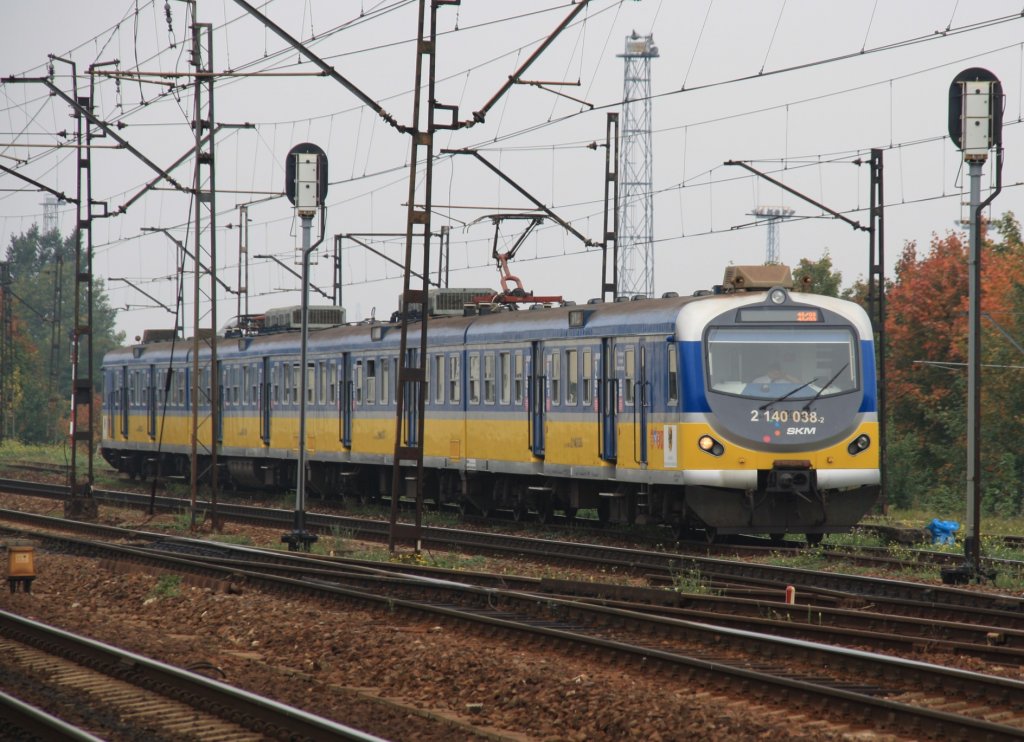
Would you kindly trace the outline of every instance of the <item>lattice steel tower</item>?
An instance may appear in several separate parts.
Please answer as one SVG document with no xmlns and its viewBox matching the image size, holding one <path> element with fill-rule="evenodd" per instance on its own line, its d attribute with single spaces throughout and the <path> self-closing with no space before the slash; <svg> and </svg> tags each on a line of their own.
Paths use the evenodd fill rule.
<svg viewBox="0 0 1024 742">
<path fill-rule="evenodd" d="M 766 222 L 768 228 L 766 241 L 765 264 L 781 264 L 781 244 L 779 240 L 779 223 L 786 218 L 792 217 L 795 213 L 794 209 L 778 206 L 759 206 L 750 214 L 756 217 L 758 222 Z"/>
<path fill-rule="evenodd" d="M 634 31 L 625 40 L 625 53 L 620 56 L 625 60 L 621 142 L 620 189 L 617 283 L 617 295 L 640 295 L 651 297 L 654 291 L 652 137 L 650 62 L 660 54 L 653 42 L 653 35 L 640 36 Z"/>
</svg>

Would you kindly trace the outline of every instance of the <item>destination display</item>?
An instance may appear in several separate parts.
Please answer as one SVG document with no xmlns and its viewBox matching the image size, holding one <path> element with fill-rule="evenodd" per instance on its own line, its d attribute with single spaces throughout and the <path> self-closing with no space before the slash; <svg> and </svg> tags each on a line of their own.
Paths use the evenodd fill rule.
<svg viewBox="0 0 1024 742">
<path fill-rule="evenodd" d="M 757 308 L 745 308 L 738 310 L 738 322 L 821 322 L 821 311 L 815 308 L 797 307 L 759 307 Z"/>
</svg>

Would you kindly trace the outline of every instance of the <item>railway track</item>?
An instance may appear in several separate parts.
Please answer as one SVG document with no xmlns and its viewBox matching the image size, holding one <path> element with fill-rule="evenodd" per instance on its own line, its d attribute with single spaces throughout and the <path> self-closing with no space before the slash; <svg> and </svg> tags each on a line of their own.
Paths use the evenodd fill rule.
<svg viewBox="0 0 1024 742">
<path fill-rule="evenodd" d="M 489 532 L 424 526 L 422 533 L 425 548 L 456 548 L 479 553 L 508 554 L 551 562 L 593 566 L 645 576 L 653 585 L 671 586 L 679 581 L 681 575 L 693 575 L 712 590 L 774 590 L 777 596 L 790 584 L 803 596 L 815 596 L 815 600 L 843 599 L 855 608 L 870 603 L 880 610 L 912 618 L 1002 625 L 1006 628 L 1024 629 L 1024 600 L 1010 596 L 906 581 L 668 552 L 632 549 L 577 542 L 552 540 Z M 343 532 L 362 539 L 387 541 L 389 526 L 385 521 L 326 514 L 307 513 L 306 527 L 326 534 Z M 228 503 L 217 504 L 219 516 L 240 522 L 290 530 L 293 511 Z M 53 485 L 0 480 L 0 490 L 58 498 L 66 494 L 65 488 Z M 132 493 L 97 490 L 93 495 L 101 501 L 132 507 L 150 507 L 151 497 Z M 188 500 L 166 497 L 152 498 L 155 508 L 180 513 L 191 506 Z"/>
<path fill-rule="evenodd" d="M 10 693 L 0 697 L 5 734 L 9 740 L 34 735 L 41 739 L 149 739 L 156 742 L 182 739 L 256 741 L 270 739 L 380 741 L 377 737 L 178 668 L 0 610 L 0 672 Z"/>
<path fill-rule="evenodd" d="M 856 546 L 823 544 L 813 552 L 826 561 L 897 571 L 931 565 L 944 566 L 961 562 L 963 555 L 926 549 L 906 549 L 906 558 L 897 558 L 885 547 Z M 750 536 L 730 536 L 723 541 L 709 544 L 701 540 L 680 542 L 684 555 L 705 554 L 709 556 L 762 558 L 808 554 L 804 542 L 778 541 Z M 556 520 L 542 525 L 547 534 L 564 534 L 569 541 L 580 542 L 589 539 L 604 542 L 622 540 L 665 553 L 669 533 L 655 534 L 587 525 L 587 520 L 563 523 Z M 214 507 L 210 502 L 199 502 L 199 508 L 205 516 L 215 511 L 218 517 L 258 525 L 290 527 L 294 512 L 252 506 L 222 500 Z M 311 512 L 306 514 L 307 526 L 324 534 L 340 528 L 357 533 L 362 537 L 380 537 L 381 520 Z M 130 506 L 179 511 L 190 508 L 190 500 L 122 491 L 96 489 L 93 494 L 97 500 Z M 0 491 L 54 498 L 67 497 L 67 486 L 0 478 Z M 473 524 L 527 530 L 531 523 L 466 516 L 461 520 Z M 985 563 L 992 567 L 1024 572 L 1024 561 L 993 558 L 985 558 Z M 1024 545 L 1024 537 L 1000 536 L 1009 547 Z M 435 529 L 439 534 L 453 529 Z"/>
<path fill-rule="evenodd" d="M 1010 624 L 1021 621 L 1021 615 L 1002 611 L 908 604 L 896 599 L 876 599 L 872 602 L 847 594 L 812 594 L 797 605 L 784 604 L 778 590 L 755 591 L 711 586 L 705 594 L 582 581 L 532 578 L 448 570 L 430 567 L 311 556 L 245 548 L 88 524 L 70 523 L 41 516 L 0 513 L 50 528 L 68 527 L 109 538 L 134 543 L 151 550 L 227 569 L 253 569 L 294 579 L 330 581 L 358 586 L 364 578 L 373 580 L 382 575 L 399 574 L 403 580 L 415 575 L 426 580 L 457 581 L 483 588 L 524 591 L 532 594 L 590 601 L 610 606 L 806 639 L 876 647 L 912 654 L 923 650 L 973 656 L 1004 664 L 1021 664 L 1024 659 L 1024 628 L 1014 629 Z M 942 615 L 938 618 L 909 615 L 913 606 L 918 614 L 929 611 Z M 70 547 L 89 552 L 97 547 Z"/>
<path fill-rule="evenodd" d="M 613 606 L 522 591 L 479 586 L 372 567 L 357 571 L 350 563 L 333 572 L 323 565 L 331 560 L 312 560 L 313 565 L 298 566 L 306 557 L 279 554 L 296 567 L 290 574 L 273 574 L 264 562 L 238 557 L 229 564 L 216 564 L 224 555 L 201 554 L 201 550 L 222 552 L 223 547 L 194 543 L 191 554 L 185 554 L 181 542 L 171 555 L 154 542 L 141 546 L 69 543 L 66 548 L 107 552 L 107 559 L 130 560 L 151 569 L 174 570 L 213 580 L 242 581 L 250 588 L 293 594 L 320 601 L 343 601 L 390 611 L 410 611 L 432 623 L 455 622 L 482 632 L 506 634 L 543 645 L 590 652 L 614 662 L 636 663 L 712 691 L 751 695 L 751 703 L 776 704 L 830 718 L 835 724 L 862 724 L 869 718 L 873 727 L 916 738 L 926 731 L 956 738 L 1015 739 L 1024 734 L 1024 683 L 859 651 Z M 956 704 L 965 697 L 971 700 L 969 709 Z"/>
</svg>

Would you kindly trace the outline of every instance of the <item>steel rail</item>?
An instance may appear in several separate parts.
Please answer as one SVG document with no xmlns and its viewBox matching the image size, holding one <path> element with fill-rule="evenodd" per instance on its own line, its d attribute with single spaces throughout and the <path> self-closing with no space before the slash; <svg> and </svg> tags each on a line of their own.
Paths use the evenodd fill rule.
<svg viewBox="0 0 1024 742">
<path fill-rule="evenodd" d="M 506 553 L 610 567 L 648 574 L 664 582 L 691 571 L 710 581 L 737 583 L 764 588 L 794 585 L 798 592 L 847 598 L 853 596 L 876 601 L 887 601 L 891 607 L 901 603 L 921 611 L 942 609 L 952 618 L 956 609 L 982 616 L 986 622 L 1002 621 L 1009 627 L 1024 628 L 1024 599 L 1014 596 L 897 580 L 673 553 L 446 528 L 423 527 L 423 545 L 431 549 L 457 547 L 492 553 Z M 341 530 L 366 538 L 387 540 L 388 522 L 307 512 L 306 528 L 324 533 Z M 218 515 L 258 525 L 277 527 L 291 523 L 291 511 L 218 502 Z M 67 487 L 0 479 L 0 490 L 40 496 L 66 497 Z M 134 507 L 150 505 L 150 495 L 94 489 L 93 498 Z M 169 497 L 155 497 L 155 506 L 175 511 L 188 507 L 188 501 Z"/>
<path fill-rule="evenodd" d="M 0 732 L 15 732 L 30 735 L 32 739 L 60 740 L 71 742 L 104 742 L 101 738 L 97 737 L 66 722 L 61 719 L 4 692 L 0 691 L 0 728 Z"/>
<path fill-rule="evenodd" d="M 201 675 L 84 637 L 5 611 L 0 611 L 0 635 L 74 659 L 102 672 L 119 677 L 129 668 L 132 683 L 149 688 L 159 688 L 161 695 L 184 698 L 199 698 L 204 705 L 239 712 L 244 718 L 243 725 L 254 724 L 263 729 L 287 730 L 293 736 L 302 739 L 331 741 L 341 739 L 369 742 L 384 742 L 381 738 Z"/>
<path fill-rule="evenodd" d="M 398 610 L 497 628 L 575 647 L 586 646 L 639 662 L 644 667 L 658 667 L 710 682 L 726 680 L 785 698 L 790 705 L 798 695 L 802 703 L 817 704 L 824 698 L 846 718 L 874 718 L 913 733 L 939 733 L 957 738 L 1018 739 L 1024 732 L 1024 728 L 948 711 L 881 698 L 878 694 L 907 694 L 921 687 L 932 688 L 940 699 L 970 698 L 978 709 L 1005 710 L 1020 716 L 1024 709 L 1024 682 L 800 640 L 778 637 L 699 622 L 685 621 L 528 593 L 456 584 L 452 581 L 383 579 L 371 592 L 322 581 L 276 576 L 255 570 L 204 564 L 194 559 L 157 554 L 150 549 L 104 544 L 90 544 L 82 546 L 164 568 L 244 582 L 249 586 L 274 592 L 297 591 L 320 599 L 331 598 L 373 605 L 390 612 Z M 726 660 L 707 654 L 726 645 L 735 651 L 762 654 L 777 666 L 774 672 L 750 670 L 748 657 Z M 817 670 L 818 678 L 794 677 L 791 668 L 779 664 L 781 656 L 805 665 L 859 678 L 853 685 Z M 632 626 L 645 636 L 656 635 L 661 646 L 639 645 L 617 639 L 624 626 Z M 671 639 L 711 647 L 698 655 L 681 654 L 677 647 L 665 646 L 671 633 Z M 428 595 L 417 599 L 401 594 L 417 586 Z M 867 678 L 877 678 L 889 687 L 862 685 Z M 453 604 L 452 598 L 457 592 L 469 606 Z M 441 603 L 437 591 L 446 594 Z"/>
</svg>

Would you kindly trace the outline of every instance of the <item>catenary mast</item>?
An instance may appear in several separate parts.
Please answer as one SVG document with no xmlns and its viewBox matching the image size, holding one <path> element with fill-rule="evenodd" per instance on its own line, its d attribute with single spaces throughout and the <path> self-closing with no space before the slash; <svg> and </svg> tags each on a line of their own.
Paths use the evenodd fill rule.
<svg viewBox="0 0 1024 742">
<path fill-rule="evenodd" d="M 621 143 L 618 273 L 618 294 L 653 297 L 654 292 L 653 217 L 653 172 L 650 62 L 660 55 L 651 35 L 641 36 L 634 32 L 626 37 L 624 53 L 620 55 L 625 61 Z"/>
</svg>

